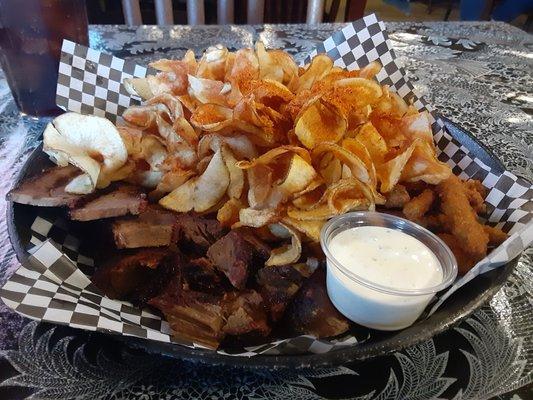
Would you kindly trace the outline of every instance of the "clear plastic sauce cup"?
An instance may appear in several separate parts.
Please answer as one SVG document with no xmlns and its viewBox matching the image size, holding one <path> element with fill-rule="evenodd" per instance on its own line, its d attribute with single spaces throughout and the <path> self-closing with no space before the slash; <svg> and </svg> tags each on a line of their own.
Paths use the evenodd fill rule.
<svg viewBox="0 0 533 400">
<path fill-rule="evenodd" d="M 327 259 L 327 289 L 330 299 L 337 309 L 349 319 L 359 324 L 370 328 L 382 330 L 395 330 L 402 329 L 414 323 L 437 292 L 441 291 L 453 283 L 457 275 L 457 262 L 449 247 L 437 236 L 426 229 L 408 220 L 388 214 L 369 211 L 362 211 L 349 213 L 335 217 L 326 223 L 321 232 L 321 245 Z M 331 242 L 334 237 L 345 230 L 364 226 L 383 227 L 400 231 L 416 239 L 428 248 L 437 259 L 443 274 L 438 283 L 425 287 L 421 287 L 412 289 L 403 287 L 386 286 L 368 279 L 341 264 L 331 251 Z"/>
</svg>

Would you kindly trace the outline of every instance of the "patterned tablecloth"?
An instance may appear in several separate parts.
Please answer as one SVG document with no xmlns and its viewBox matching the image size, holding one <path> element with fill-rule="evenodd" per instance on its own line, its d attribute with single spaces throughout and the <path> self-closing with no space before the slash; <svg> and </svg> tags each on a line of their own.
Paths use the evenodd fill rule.
<svg viewBox="0 0 533 400">
<path fill-rule="evenodd" d="M 89 399 L 224 398 L 285 398 L 302 399 L 326 397 L 368 399 L 486 399 L 495 397 L 516 400 L 533 398 L 533 295 L 532 248 L 521 257 L 516 270 L 503 289 L 487 304 L 456 327 L 424 343 L 389 356 L 329 369 L 267 371 L 263 370 L 225 369 L 158 357 L 131 350 L 104 335 L 31 322 L 0 304 L 0 399 L 19 399 L 30 395 L 42 399 L 85 398 Z M 495 153 L 512 172 L 529 180 L 533 179 L 533 37 L 509 25 L 501 23 L 438 23 L 387 23 L 396 52 L 418 90 L 442 113 L 474 134 Z M 316 26 L 293 25 L 174 27 L 145 26 L 133 29 L 122 26 L 91 26 L 90 31 L 91 47 L 145 64 L 152 59 L 180 57 L 190 48 L 199 54 L 208 46 L 221 43 L 231 49 L 251 46 L 259 38 L 269 47 L 286 49 L 299 59 L 343 24 L 323 24 Z M 39 142 L 45 121 L 26 120 L 19 117 L 3 75 L 0 70 L 0 286 L 18 265 L 7 236 L 4 197 L 29 153 Z"/>
</svg>

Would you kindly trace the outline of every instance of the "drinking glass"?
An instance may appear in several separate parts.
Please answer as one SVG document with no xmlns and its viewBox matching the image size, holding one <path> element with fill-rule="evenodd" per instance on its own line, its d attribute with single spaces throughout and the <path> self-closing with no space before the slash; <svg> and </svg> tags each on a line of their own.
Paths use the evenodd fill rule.
<svg viewBox="0 0 533 400">
<path fill-rule="evenodd" d="M 58 73 L 59 58 L 63 39 L 67 39 L 84 45 L 88 45 L 88 26 L 85 0 L 0 0 L 0 62 L 12 93 L 19 110 L 24 114 L 32 116 L 51 116 L 59 114 L 61 110 L 56 106 L 55 96 Z"/>
</svg>

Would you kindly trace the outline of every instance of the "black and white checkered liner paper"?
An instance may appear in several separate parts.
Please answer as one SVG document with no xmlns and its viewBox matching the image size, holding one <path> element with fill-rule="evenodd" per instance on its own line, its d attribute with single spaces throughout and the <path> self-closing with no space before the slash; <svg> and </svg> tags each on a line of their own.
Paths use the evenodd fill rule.
<svg viewBox="0 0 533 400">
<path fill-rule="evenodd" d="M 38 215 L 32 226 L 31 255 L 27 263 L 20 267 L 0 291 L 0 296 L 5 303 L 18 312 L 31 318 L 85 329 L 109 332 L 165 342 L 172 342 L 167 323 L 148 310 L 140 310 L 128 303 L 107 298 L 93 285 L 87 276 L 93 268 L 92 260 L 80 253 L 82 239 L 70 236 L 67 221 Z M 453 292 L 476 276 L 503 265 L 519 255 L 533 240 L 533 186 L 508 172 L 501 173 L 494 171 L 471 154 L 469 150 L 445 131 L 443 122 L 432 117 L 432 127 L 440 159 L 451 166 L 455 174 L 461 177 L 479 179 L 490 190 L 487 198 L 488 222 L 511 234 L 506 242 L 493 251 L 445 293 L 440 295 L 430 312 L 434 312 Z M 130 105 L 139 103 L 139 99 L 131 98 L 122 86 L 123 79 L 129 77 L 145 77 L 147 68 L 64 40 L 60 64 L 57 91 L 57 104 L 65 110 L 104 116 L 114 121 L 120 120 L 121 113 Z M 373 61 L 379 61 L 383 67 L 376 77 L 378 81 L 389 86 L 418 109 L 432 111 L 431 107 L 421 97 L 417 96 L 403 69 L 398 66 L 383 23 L 373 14 L 348 25 L 328 38 L 309 55 L 307 61 L 319 53 L 326 53 L 334 60 L 336 65 L 350 69 L 361 68 Z M 324 353 L 338 348 L 355 345 L 360 341 L 352 333 L 333 340 L 319 340 L 308 335 L 276 341 L 265 345 L 228 351 L 221 348 L 218 353 L 240 356 L 315 353 Z M 179 343 L 191 347 L 201 347 L 195 343 Z"/>
</svg>

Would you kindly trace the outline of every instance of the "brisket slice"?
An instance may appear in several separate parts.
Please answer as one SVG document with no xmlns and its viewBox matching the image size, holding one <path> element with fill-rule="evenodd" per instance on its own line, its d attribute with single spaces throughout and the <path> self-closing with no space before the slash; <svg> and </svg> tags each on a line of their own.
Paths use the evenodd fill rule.
<svg viewBox="0 0 533 400">
<path fill-rule="evenodd" d="M 253 247 L 254 251 L 255 260 L 257 263 L 262 265 L 270 256 L 271 252 L 271 247 L 262 240 L 254 233 L 254 229 L 247 227 L 241 227 L 234 230 L 239 232 L 246 241 Z"/>
<path fill-rule="evenodd" d="M 181 277 L 176 276 L 157 297 L 150 299 L 149 304 L 158 309 L 162 312 L 170 327 L 176 341 L 188 344 L 192 342 L 214 349 L 218 347 L 224 336 L 222 329 L 224 320 L 223 321 L 222 309 L 219 296 L 184 289 Z"/>
<path fill-rule="evenodd" d="M 252 265 L 254 253 L 254 249 L 241 233 L 234 231 L 230 231 L 229 233 L 218 240 L 208 248 L 207 255 L 210 260 L 220 271 L 224 273 L 230 282 L 235 288 L 240 289 L 244 288 L 248 279 L 250 269 Z"/>
<path fill-rule="evenodd" d="M 267 336 L 271 330 L 268 324 L 266 311 L 265 313 L 263 300 L 260 294 L 253 290 L 246 290 L 239 292 L 233 292 L 227 293 L 222 301 L 226 321 L 223 328 L 224 333 L 231 335 L 249 335 L 254 334 L 263 337 Z"/>
<path fill-rule="evenodd" d="M 293 300 L 286 309 L 284 317 L 284 324 L 289 330 L 291 334 L 310 334 L 319 338 L 339 335 L 347 331 L 349 327 L 348 320 L 341 314 L 335 308 L 329 299 L 326 288 L 325 273 L 324 268 L 318 268 L 309 279 L 305 281 Z"/>
<path fill-rule="evenodd" d="M 316 268 L 316 265 L 301 263 L 300 264 L 272 267 L 266 267 L 259 270 L 257 274 L 257 283 L 259 286 L 259 291 L 264 300 L 272 321 L 278 321 L 282 316 L 287 306 L 298 291 L 306 279 L 312 275 Z"/>
<path fill-rule="evenodd" d="M 115 257 L 105 265 L 98 269 L 92 277 L 93 283 L 102 290 L 108 297 L 128 300 L 137 305 L 144 306 L 149 299 L 157 295 L 166 285 L 170 279 L 178 273 L 184 261 L 181 253 L 171 253 L 165 249 L 139 249 Z"/>
<path fill-rule="evenodd" d="M 147 205 L 146 194 L 138 187 L 126 184 L 118 184 L 105 191 L 100 196 L 97 192 L 98 197 L 93 197 L 82 205 L 74 208 L 70 210 L 70 215 L 71 219 L 81 221 L 88 221 L 106 218 L 122 216 L 129 214 L 137 215 L 143 211 Z"/>
<path fill-rule="evenodd" d="M 7 200 L 22 204 L 26 204 L 35 206 L 54 207 L 65 206 L 74 207 L 84 196 L 65 192 L 65 186 L 74 178 L 83 172 L 77 168 L 69 165 L 64 167 L 54 167 L 44 170 L 36 176 L 24 180 L 18 187 L 11 190 L 6 196 Z"/>
<path fill-rule="evenodd" d="M 177 228 L 177 235 L 179 243 L 183 246 L 195 250 L 199 253 L 205 253 L 208 247 L 225 234 L 227 230 L 221 226 L 219 222 L 215 219 L 208 219 L 192 213 L 178 215 Z"/>
<path fill-rule="evenodd" d="M 114 240 L 116 247 L 120 249 L 127 248 L 152 247 L 168 246 L 175 241 L 177 214 L 154 205 L 149 205 L 146 210 L 137 217 L 125 217 L 115 220 L 112 224 L 112 229 Z"/>
</svg>

